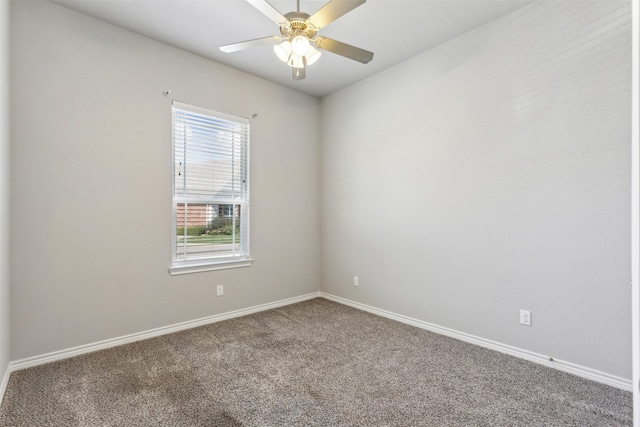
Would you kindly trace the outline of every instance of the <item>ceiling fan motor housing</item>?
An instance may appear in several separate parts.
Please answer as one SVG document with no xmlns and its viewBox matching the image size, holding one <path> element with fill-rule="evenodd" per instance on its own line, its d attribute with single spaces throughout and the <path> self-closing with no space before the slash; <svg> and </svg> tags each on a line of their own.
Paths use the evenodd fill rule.
<svg viewBox="0 0 640 427">
<path fill-rule="evenodd" d="M 311 27 L 307 21 L 310 16 L 303 12 L 291 12 L 285 15 L 288 20 L 288 24 L 280 26 L 280 31 L 283 36 L 290 38 L 300 35 L 311 38 L 317 34 L 317 30 Z"/>
</svg>

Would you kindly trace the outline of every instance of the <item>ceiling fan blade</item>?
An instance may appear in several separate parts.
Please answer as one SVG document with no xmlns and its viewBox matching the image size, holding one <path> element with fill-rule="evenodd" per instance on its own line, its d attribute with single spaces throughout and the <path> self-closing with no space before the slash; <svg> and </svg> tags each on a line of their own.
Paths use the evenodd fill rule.
<svg viewBox="0 0 640 427">
<path fill-rule="evenodd" d="M 317 47 L 356 61 L 366 64 L 372 60 L 374 54 L 371 52 L 325 37 L 318 37 L 315 43 Z"/>
<path fill-rule="evenodd" d="M 292 80 L 301 80 L 305 79 L 306 75 L 306 68 L 307 64 L 306 59 L 305 57 L 302 57 L 303 65 L 301 68 L 298 68 L 292 67 Z"/>
<path fill-rule="evenodd" d="M 269 3 L 265 0 L 247 0 L 248 2 L 270 19 L 274 22 L 280 26 L 284 26 L 288 25 L 289 20 L 285 17 Z"/>
<path fill-rule="evenodd" d="M 259 46 L 268 45 L 274 45 L 280 43 L 282 40 L 282 38 L 275 36 L 268 37 L 250 40 L 232 44 L 220 46 L 220 50 L 226 53 L 231 53 L 255 47 Z"/>
<path fill-rule="evenodd" d="M 366 0 L 332 0 L 308 18 L 307 22 L 317 29 L 320 29 L 347 13 L 366 2 Z"/>
</svg>

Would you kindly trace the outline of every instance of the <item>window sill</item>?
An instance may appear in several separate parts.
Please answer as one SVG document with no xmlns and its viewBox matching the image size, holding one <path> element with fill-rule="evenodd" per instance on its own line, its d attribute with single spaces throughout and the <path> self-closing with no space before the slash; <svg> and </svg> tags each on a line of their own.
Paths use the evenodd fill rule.
<svg viewBox="0 0 640 427">
<path fill-rule="evenodd" d="M 254 259 L 248 258 L 243 259 L 226 261 L 190 263 L 172 265 L 169 270 L 169 271 L 172 276 L 186 274 L 211 271 L 227 269 L 248 267 L 252 265 Z"/>
</svg>

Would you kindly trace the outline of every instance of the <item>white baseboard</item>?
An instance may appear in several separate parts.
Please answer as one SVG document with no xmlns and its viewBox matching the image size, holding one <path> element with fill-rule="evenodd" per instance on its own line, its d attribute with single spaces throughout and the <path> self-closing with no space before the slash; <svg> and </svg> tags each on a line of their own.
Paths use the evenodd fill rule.
<svg viewBox="0 0 640 427">
<path fill-rule="evenodd" d="M 506 354 L 556 369 L 627 391 L 632 392 L 632 381 L 569 362 L 556 359 L 552 360 L 547 356 L 468 334 L 384 310 L 356 302 L 337 296 L 321 292 L 320 296 L 326 299 L 346 305 L 423 329 Z"/>
<path fill-rule="evenodd" d="M 320 297 L 320 292 L 315 292 L 309 294 L 268 303 L 220 314 L 184 322 L 124 336 L 53 352 L 10 362 L 6 377 L 6 382 L 10 373 L 16 371 L 76 356 L 122 345 L 184 330 L 217 322 L 247 315 L 280 307 Z M 1 391 L 4 397 L 4 387 Z"/>
<path fill-rule="evenodd" d="M 316 292 L 297 297 L 291 298 L 180 323 L 85 345 L 10 362 L 0 385 L 0 405 L 4 396 L 11 372 L 113 347 L 209 324 L 276 308 L 320 297 L 423 329 L 523 359 L 615 387 L 627 391 L 632 391 L 632 384 L 631 380 L 604 373 L 593 369 L 556 359 L 552 361 L 546 356 L 461 332 L 363 304 L 340 297 L 322 292 Z"/>
<path fill-rule="evenodd" d="M 2 404 L 3 400 L 8 384 L 11 372 L 10 365 L 9 363 L 5 368 L 1 383 L 0 384 L 0 407 Z"/>
</svg>

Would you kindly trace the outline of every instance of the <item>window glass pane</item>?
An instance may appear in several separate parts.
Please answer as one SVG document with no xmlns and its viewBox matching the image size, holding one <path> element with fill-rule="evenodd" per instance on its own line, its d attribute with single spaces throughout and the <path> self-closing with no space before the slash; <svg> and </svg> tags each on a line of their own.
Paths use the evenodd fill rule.
<svg viewBox="0 0 640 427">
<path fill-rule="evenodd" d="M 176 256 L 178 260 L 231 256 L 239 254 L 242 234 L 241 219 L 241 206 L 230 204 L 195 204 L 176 203 Z"/>
</svg>

